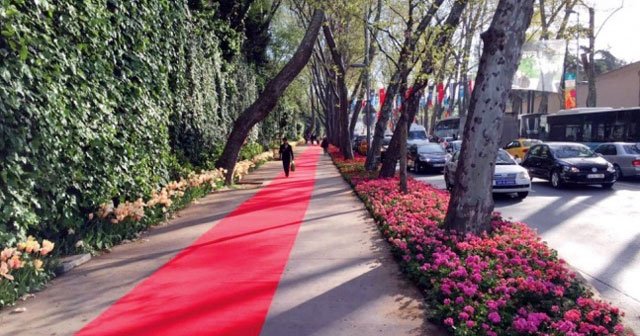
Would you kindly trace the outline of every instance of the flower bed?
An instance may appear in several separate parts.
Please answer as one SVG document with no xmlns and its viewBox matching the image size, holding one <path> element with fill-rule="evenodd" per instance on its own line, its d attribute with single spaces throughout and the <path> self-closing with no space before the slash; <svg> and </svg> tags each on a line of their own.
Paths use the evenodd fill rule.
<svg viewBox="0 0 640 336">
<path fill-rule="evenodd" d="M 202 197 L 223 186 L 225 170 L 220 169 L 190 173 L 184 178 L 169 183 L 158 191 L 152 192 L 147 202 L 141 198 L 134 201 L 126 201 L 115 204 L 111 202 L 103 204 L 94 212 L 88 214 L 82 232 L 69 231 L 67 237 L 75 237 L 74 246 L 76 252 L 89 252 L 94 253 L 98 250 L 108 248 L 124 240 L 138 237 L 140 232 L 168 218 L 171 214 L 187 205 L 196 199 Z M 49 257 L 55 245 L 46 239 L 40 243 L 30 235 L 25 241 L 7 246 L 0 250 L 0 307 L 11 305 L 24 294 L 40 289 L 52 276 L 51 270 L 56 260 Z M 238 162 L 233 177 L 238 181 L 251 171 L 274 157 L 270 151 L 255 156 L 251 159 Z"/>
<path fill-rule="evenodd" d="M 449 193 L 412 179 L 408 180 L 409 194 L 399 193 L 398 179 L 373 179 L 363 168 L 363 158 L 345 162 L 336 148 L 330 148 L 330 154 L 346 180 L 350 182 L 375 219 L 406 274 L 423 289 L 434 320 L 444 325 L 455 335 L 625 335 L 621 321 L 622 314 L 617 308 L 598 300 L 580 283 L 562 260 L 525 224 L 506 221 L 496 214 L 493 219 L 491 233 L 478 236 L 470 234 L 462 235 L 444 230 L 442 226 L 449 200 Z"/>
</svg>

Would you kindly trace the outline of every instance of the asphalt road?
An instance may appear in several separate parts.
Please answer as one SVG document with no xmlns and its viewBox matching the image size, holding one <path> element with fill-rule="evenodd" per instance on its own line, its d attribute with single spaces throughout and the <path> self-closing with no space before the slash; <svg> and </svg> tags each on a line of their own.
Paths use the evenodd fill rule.
<svg viewBox="0 0 640 336">
<path fill-rule="evenodd" d="M 547 181 L 534 179 L 531 192 L 527 198 L 521 201 L 511 197 L 499 195 L 495 197 L 495 210 L 502 213 L 505 218 L 524 222 L 536 230 L 550 246 L 558 251 L 560 256 L 581 273 L 600 293 L 603 299 L 611 302 L 625 311 L 627 316 L 625 323 L 640 335 L 640 180 L 623 180 L 616 183 L 612 190 L 605 190 L 598 186 L 572 186 L 559 190 L 553 189 Z M 445 185 L 442 174 L 411 174 L 417 179 L 443 189 Z"/>
</svg>

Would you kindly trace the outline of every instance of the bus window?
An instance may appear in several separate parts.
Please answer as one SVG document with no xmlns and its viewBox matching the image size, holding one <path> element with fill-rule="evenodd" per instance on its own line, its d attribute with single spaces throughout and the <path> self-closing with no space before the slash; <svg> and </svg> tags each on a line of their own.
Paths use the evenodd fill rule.
<svg viewBox="0 0 640 336">
<path fill-rule="evenodd" d="M 566 125 L 565 132 L 565 137 L 566 141 L 582 141 L 578 139 L 582 138 L 581 125 Z"/>
</svg>

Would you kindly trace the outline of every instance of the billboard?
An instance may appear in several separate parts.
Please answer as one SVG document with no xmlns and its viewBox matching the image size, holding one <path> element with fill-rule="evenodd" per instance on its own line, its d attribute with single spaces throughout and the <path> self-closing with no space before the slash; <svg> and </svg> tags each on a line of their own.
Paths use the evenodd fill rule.
<svg viewBox="0 0 640 336">
<path fill-rule="evenodd" d="M 566 40 L 546 40 L 524 43 L 522 50 L 522 55 L 520 63 L 513 80 L 512 89 L 517 90 L 525 90 L 555 92 L 559 92 L 561 83 L 566 46 Z"/>
</svg>

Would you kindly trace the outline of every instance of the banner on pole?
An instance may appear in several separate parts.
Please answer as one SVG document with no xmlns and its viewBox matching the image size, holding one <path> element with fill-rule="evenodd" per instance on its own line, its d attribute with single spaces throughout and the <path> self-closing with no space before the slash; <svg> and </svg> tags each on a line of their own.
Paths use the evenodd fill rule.
<svg viewBox="0 0 640 336">
<path fill-rule="evenodd" d="M 565 109 L 569 109 L 577 107 L 576 94 L 576 73 L 566 73 L 565 78 L 564 105 Z"/>
</svg>

